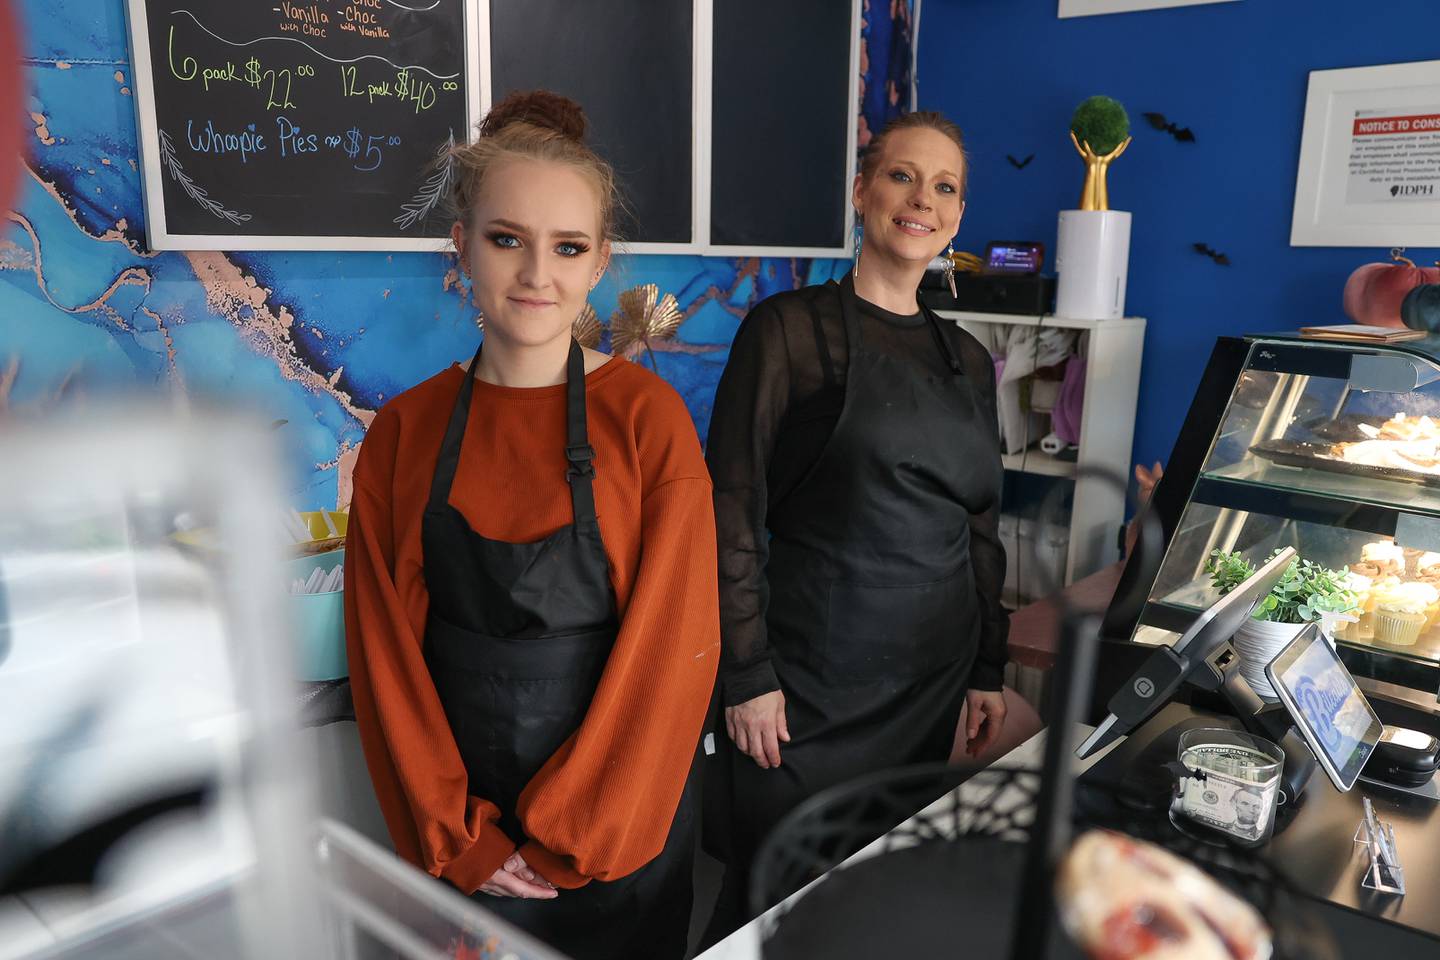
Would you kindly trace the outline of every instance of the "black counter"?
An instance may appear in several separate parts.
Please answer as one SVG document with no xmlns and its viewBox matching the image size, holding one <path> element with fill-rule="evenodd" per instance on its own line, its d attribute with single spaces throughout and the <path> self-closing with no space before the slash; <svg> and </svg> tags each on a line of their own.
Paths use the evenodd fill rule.
<svg viewBox="0 0 1440 960">
<path fill-rule="evenodd" d="M 1257 853 L 1271 861 L 1300 891 L 1317 901 L 1322 920 L 1332 929 L 1346 957 L 1384 956 L 1386 960 L 1440 956 L 1440 823 L 1436 803 L 1361 782 L 1346 794 L 1338 791 L 1321 770 L 1317 770 L 1297 804 L 1278 809 L 1275 835 Z M 1238 720 L 1171 703 L 1093 766 L 1081 779 L 1081 784 L 1099 784 L 1129 792 L 1147 810 L 1132 815 L 1165 817 L 1170 787 L 1159 765 L 1174 760 L 1176 727 L 1215 726 L 1241 729 Z M 1362 799 L 1370 796 L 1377 817 L 1392 824 L 1407 891 L 1403 896 L 1376 893 L 1360 886 L 1369 858 L 1353 838 L 1364 815 Z"/>
</svg>

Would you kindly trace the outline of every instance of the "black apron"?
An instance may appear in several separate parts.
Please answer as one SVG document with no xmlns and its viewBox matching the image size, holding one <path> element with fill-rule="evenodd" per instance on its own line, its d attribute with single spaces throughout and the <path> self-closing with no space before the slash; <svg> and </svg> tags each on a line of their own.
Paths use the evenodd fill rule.
<svg viewBox="0 0 1440 960">
<path fill-rule="evenodd" d="M 929 376 L 894 358 L 867 350 L 853 295 L 831 283 L 842 307 L 849 356 L 841 411 L 827 446 L 804 479 L 766 517 L 771 536 L 765 575 L 768 587 L 767 627 L 775 669 L 784 695 L 790 742 L 780 744 L 781 767 L 765 770 L 730 745 L 733 781 L 732 868 L 747 869 L 760 841 L 783 815 L 814 793 L 879 768 L 948 759 L 978 644 L 981 617 L 969 555 L 969 517 L 998 498 L 1002 473 L 993 433 L 973 384 L 929 311 L 925 315 L 949 373 Z M 814 319 L 827 388 L 837 385 L 818 315 Z"/>
<path fill-rule="evenodd" d="M 468 775 L 470 794 L 495 802 L 501 812 L 500 827 L 518 844 L 527 840 L 516 815 L 518 797 L 541 767 L 581 725 L 619 630 L 613 592 L 593 496 L 594 452 L 588 443 L 583 353 L 572 339 L 567 370 L 567 477 L 573 505 L 573 523 L 537 542 L 515 544 L 487 539 L 475 533 L 449 500 L 468 419 L 479 349 L 461 387 L 443 440 L 422 524 L 424 574 L 430 598 L 423 652 Z M 575 958 L 681 957 L 685 949 L 690 906 L 693 812 L 688 784 L 662 853 L 628 877 L 561 891 L 555 900 L 507 898 L 475 893 L 477 902 Z"/>
</svg>

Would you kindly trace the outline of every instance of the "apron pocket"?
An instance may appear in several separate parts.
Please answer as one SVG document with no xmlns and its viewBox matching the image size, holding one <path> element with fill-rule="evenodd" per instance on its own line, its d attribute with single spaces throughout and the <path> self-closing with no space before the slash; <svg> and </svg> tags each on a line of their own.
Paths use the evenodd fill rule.
<svg viewBox="0 0 1440 960">
<path fill-rule="evenodd" d="M 618 630 L 614 624 L 608 624 L 594 629 L 529 638 L 496 637 L 457 627 L 432 613 L 428 620 L 425 641 L 425 655 L 433 674 L 442 667 L 481 676 L 492 676 L 510 680 L 543 680 L 564 678 L 588 672 L 597 660 L 602 664 L 608 657 Z"/>
<path fill-rule="evenodd" d="M 879 585 L 837 580 L 830 585 L 826 636 L 820 669 L 826 679 L 864 682 L 891 679 L 914 679 L 966 656 L 973 647 L 978 624 L 973 576 L 968 561 L 955 574 L 941 580 L 905 585 Z"/>
</svg>

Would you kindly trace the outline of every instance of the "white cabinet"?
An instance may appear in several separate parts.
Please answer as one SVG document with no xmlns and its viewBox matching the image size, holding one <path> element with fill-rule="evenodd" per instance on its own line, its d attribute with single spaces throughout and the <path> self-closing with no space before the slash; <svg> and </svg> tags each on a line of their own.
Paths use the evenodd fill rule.
<svg viewBox="0 0 1440 960">
<path fill-rule="evenodd" d="M 1080 579 L 1117 559 L 1117 533 L 1125 517 L 1125 491 L 1095 476 L 1076 476 L 1085 467 L 1109 470 L 1129 480 L 1142 351 L 1146 320 L 1136 317 L 1103 320 L 938 310 L 937 314 L 978 335 L 985 326 L 998 324 L 1068 329 L 1082 333 L 1080 348 L 1086 364 L 1085 390 L 1077 461 L 1071 462 L 1044 454 L 1036 445 L 1024 453 L 1003 455 L 1005 469 L 1072 479 L 1075 487 L 1069 522 L 1069 538 L 1063 583 Z M 1033 590 L 1037 584 L 1028 576 L 1029 583 L 1020 586 Z M 1007 550 L 1013 551 L 1015 544 L 1007 542 Z"/>
</svg>

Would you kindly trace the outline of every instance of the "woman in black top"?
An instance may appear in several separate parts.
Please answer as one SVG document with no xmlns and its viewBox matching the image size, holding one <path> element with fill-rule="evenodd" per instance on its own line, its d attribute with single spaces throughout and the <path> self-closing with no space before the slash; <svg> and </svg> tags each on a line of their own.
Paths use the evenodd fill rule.
<svg viewBox="0 0 1440 960">
<path fill-rule="evenodd" d="M 918 283 L 931 260 L 947 248 L 963 213 L 966 164 L 960 131 L 937 113 L 912 113 L 892 122 L 869 148 L 852 191 L 865 233 L 854 272 L 839 282 L 778 294 L 757 305 L 742 323 L 718 388 L 706 455 L 714 486 L 719 545 L 723 693 L 729 748 L 731 857 L 720 914 L 738 905 L 756 846 L 776 821 L 808 795 L 874 769 L 949 758 L 962 705 L 968 700 L 967 751 L 976 756 L 998 735 L 1005 716 L 1001 693 L 1008 621 L 1000 603 L 1006 556 L 997 534 L 1001 471 L 992 358 L 974 338 L 917 304 Z M 718 913 L 714 933 L 728 924 Z"/>
</svg>

